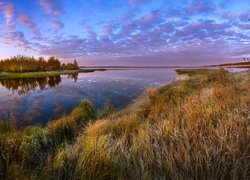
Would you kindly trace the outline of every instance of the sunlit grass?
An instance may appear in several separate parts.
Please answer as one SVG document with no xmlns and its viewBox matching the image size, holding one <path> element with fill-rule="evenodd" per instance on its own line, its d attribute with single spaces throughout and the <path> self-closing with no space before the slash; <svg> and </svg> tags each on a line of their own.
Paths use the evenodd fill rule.
<svg viewBox="0 0 250 180">
<path fill-rule="evenodd" d="M 185 82 L 176 82 L 157 90 L 151 87 L 147 91 L 150 101 L 139 110 L 135 109 L 126 115 L 110 116 L 105 113 L 100 116 L 89 102 L 83 101 L 70 115 L 49 123 L 46 127 L 29 127 L 22 130 L 18 130 L 5 124 L 1 127 L 4 132 L 0 134 L 1 172 L 2 177 L 18 177 L 10 173 L 13 169 L 24 177 L 30 174 L 35 177 L 42 177 L 46 179 L 188 179 L 249 179 L 250 134 L 249 130 L 250 90 L 250 73 L 242 73 L 240 81 L 235 76 L 223 70 L 209 70 L 206 75 L 200 76 L 198 72 L 192 73 L 193 78 Z"/>
<path fill-rule="evenodd" d="M 46 77 L 62 75 L 68 75 L 77 73 L 86 72 L 93 72 L 96 70 L 94 69 L 79 69 L 75 70 L 56 70 L 52 71 L 34 72 L 26 72 L 20 73 L 4 72 L 0 72 L 0 78 L 37 78 Z"/>
</svg>

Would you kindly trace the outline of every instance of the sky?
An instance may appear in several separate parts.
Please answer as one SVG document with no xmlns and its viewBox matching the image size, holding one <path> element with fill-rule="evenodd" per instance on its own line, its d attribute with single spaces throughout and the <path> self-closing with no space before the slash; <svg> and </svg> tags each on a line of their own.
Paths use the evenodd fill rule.
<svg viewBox="0 0 250 180">
<path fill-rule="evenodd" d="M 42 56 L 46 57 L 54 56 L 65 62 L 76 59 L 80 65 L 92 66 L 111 65 L 203 65 L 214 64 L 237 61 L 241 61 L 243 57 L 250 57 L 250 0 L 0 0 L 0 59 L 6 58 L 20 54 L 37 57 Z"/>
</svg>

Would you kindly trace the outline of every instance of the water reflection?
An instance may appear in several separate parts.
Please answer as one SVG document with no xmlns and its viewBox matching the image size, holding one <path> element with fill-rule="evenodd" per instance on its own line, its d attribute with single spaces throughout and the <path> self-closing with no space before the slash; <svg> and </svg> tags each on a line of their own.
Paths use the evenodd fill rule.
<svg viewBox="0 0 250 180">
<path fill-rule="evenodd" d="M 68 77 L 68 79 L 73 79 L 76 83 L 78 79 L 78 73 L 72 73 L 74 74 L 69 74 Z"/>
<path fill-rule="evenodd" d="M 103 72 L 83 73 L 59 76 L 43 78 L 23 79 L 16 79 L 0 80 L 0 122 L 2 119 L 11 120 L 16 120 L 22 124 L 45 124 L 50 120 L 56 119 L 71 112 L 73 108 L 77 106 L 82 99 L 87 99 L 94 104 L 95 107 L 100 110 L 107 104 L 109 104 L 117 108 L 121 108 L 127 105 L 142 93 L 143 90 L 149 86 L 154 86 L 158 87 L 164 84 L 171 82 L 176 73 L 173 69 L 131 69 L 129 70 L 111 70 Z"/>
<path fill-rule="evenodd" d="M 58 86 L 61 82 L 61 76 L 59 75 L 60 76 L 55 76 L 36 78 L 19 78 L 15 79 L 11 78 L 5 79 L 0 79 L 0 85 L 1 85 L 7 89 L 13 94 L 16 93 L 19 95 L 24 95 L 28 93 L 33 91 L 33 92 L 38 89 L 40 90 L 44 90 L 45 89 L 47 85 L 52 88 Z M 76 82 L 78 78 L 78 73 L 76 73 L 74 74 L 68 75 L 68 79 L 72 79 Z"/>
</svg>

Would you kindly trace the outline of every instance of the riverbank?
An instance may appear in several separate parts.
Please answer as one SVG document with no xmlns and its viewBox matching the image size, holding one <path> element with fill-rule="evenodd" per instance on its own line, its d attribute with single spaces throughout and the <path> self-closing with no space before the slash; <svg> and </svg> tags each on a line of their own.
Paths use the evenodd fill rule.
<svg viewBox="0 0 250 180">
<path fill-rule="evenodd" d="M 106 69 L 79 69 L 77 70 L 63 70 L 51 71 L 33 72 L 16 73 L 4 72 L 0 72 L 0 78 L 4 79 L 5 78 L 37 78 L 46 77 L 62 75 L 68 75 L 78 73 L 88 73 L 98 71 L 106 71 Z"/>
<path fill-rule="evenodd" d="M 168 85 L 158 89 L 148 88 L 145 93 L 145 97 L 137 100 L 134 104 L 119 112 L 115 112 L 110 109 L 97 113 L 90 102 L 84 101 L 67 116 L 50 122 L 44 127 L 34 126 L 17 129 L 4 122 L 0 127 L 0 177 L 13 179 L 17 178 L 66 179 L 199 179 L 249 179 L 249 166 L 248 159 L 250 152 L 249 112 L 250 94 L 250 72 L 231 73 L 222 70 L 211 70 L 204 73 L 204 70 L 186 70 L 178 73 L 190 78 L 181 78 Z"/>
</svg>

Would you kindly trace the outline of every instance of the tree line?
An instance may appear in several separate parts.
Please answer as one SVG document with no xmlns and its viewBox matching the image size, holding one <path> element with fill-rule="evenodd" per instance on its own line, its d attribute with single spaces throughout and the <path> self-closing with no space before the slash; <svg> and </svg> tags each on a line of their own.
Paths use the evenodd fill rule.
<svg viewBox="0 0 250 180">
<path fill-rule="evenodd" d="M 75 70 L 79 68 L 76 60 L 75 59 L 73 63 L 61 63 L 57 58 L 53 57 L 51 57 L 46 60 L 45 58 L 41 57 L 37 58 L 24 56 L 23 55 L 19 55 L 7 59 L 1 60 L 0 61 L 0 72 L 32 72 L 43 71 L 62 70 Z"/>
</svg>

